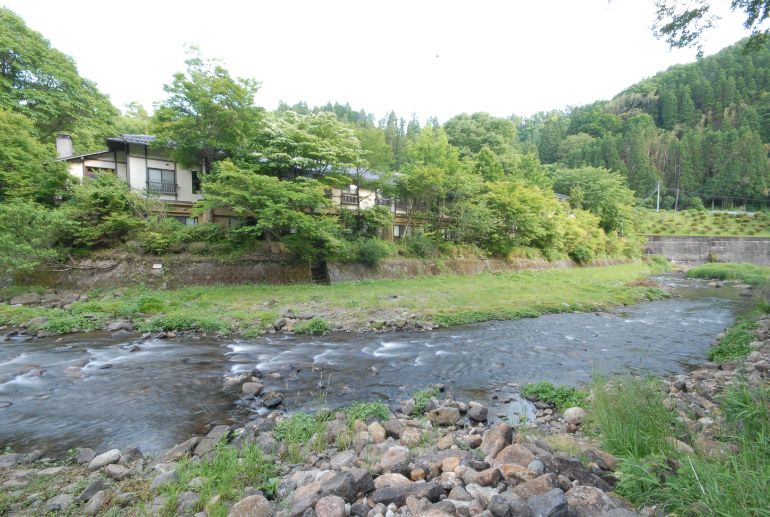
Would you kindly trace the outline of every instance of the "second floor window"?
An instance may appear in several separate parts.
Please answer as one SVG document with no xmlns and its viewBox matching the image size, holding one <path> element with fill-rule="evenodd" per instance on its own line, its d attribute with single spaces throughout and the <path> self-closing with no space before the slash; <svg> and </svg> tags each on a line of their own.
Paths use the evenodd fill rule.
<svg viewBox="0 0 770 517">
<path fill-rule="evenodd" d="M 175 172 L 172 170 L 150 168 L 148 171 L 148 190 L 162 194 L 174 194 L 176 191 Z"/>
</svg>

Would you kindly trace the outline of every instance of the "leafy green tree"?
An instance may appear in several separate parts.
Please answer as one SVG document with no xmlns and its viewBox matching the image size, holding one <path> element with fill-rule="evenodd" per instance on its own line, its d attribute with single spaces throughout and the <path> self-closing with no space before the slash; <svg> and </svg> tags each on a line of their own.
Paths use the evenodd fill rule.
<svg viewBox="0 0 770 517">
<path fill-rule="evenodd" d="M 489 147 L 485 146 L 477 153 L 475 160 L 475 170 L 483 177 L 485 181 L 498 181 L 502 179 L 505 173 L 502 165 L 497 157 Z"/>
<path fill-rule="evenodd" d="M 113 172 L 101 172 L 72 188 L 70 198 L 60 209 L 63 220 L 61 226 L 56 229 L 58 246 L 86 250 L 113 247 L 133 237 L 138 229 L 143 226 L 143 220 L 152 211 L 160 208 L 130 189 L 126 182 L 120 179 Z"/>
<path fill-rule="evenodd" d="M 116 122 L 116 134 L 148 134 L 150 131 L 151 117 L 144 107 L 140 104 L 136 102 L 130 102 L 125 105 L 125 111 L 119 117 Z"/>
<path fill-rule="evenodd" d="M 0 278 L 7 279 L 13 276 L 31 271 L 44 263 L 58 258 L 60 251 L 53 246 L 55 242 L 55 236 L 52 229 L 60 224 L 59 212 L 27 200 L 19 199 L 15 199 L 0 203 Z"/>
<path fill-rule="evenodd" d="M 56 134 L 64 132 L 72 135 L 81 152 L 99 148 L 103 143 L 102 138 L 110 134 L 117 111 L 106 96 L 99 92 L 94 83 L 80 76 L 73 60 L 54 48 L 38 33 L 29 29 L 21 18 L 8 9 L 0 7 L 0 108 L 20 113 L 28 117 L 34 125 L 37 136 L 44 142 L 53 143 Z"/>
<path fill-rule="evenodd" d="M 0 109 L 0 202 L 12 199 L 25 199 L 47 204 L 54 204 L 56 194 L 63 194 L 68 176 L 65 163 L 56 161 L 53 146 L 43 144 L 36 139 L 34 134 L 35 130 L 30 120 L 20 114 Z"/>
<path fill-rule="evenodd" d="M 310 177 L 321 178 L 325 176 L 345 174 L 350 169 L 363 164 L 364 154 L 361 145 L 353 130 L 338 121 L 334 114 L 325 112 L 302 115 L 289 111 L 267 119 L 259 139 L 259 151 L 255 153 L 259 160 L 260 169 L 279 178 L 287 178 Z"/>
<path fill-rule="evenodd" d="M 197 204 L 196 210 L 200 213 L 213 208 L 228 207 L 238 216 L 243 218 L 244 224 L 234 232 L 241 235 L 255 238 L 264 236 L 267 240 L 284 242 L 299 260 L 309 260 L 315 257 L 329 257 L 338 252 L 341 246 L 338 223 L 334 215 L 325 215 L 330 204 L 324 193 L 324 186 L 316 180 L 300 177 L 292 181 L 282 181 L 277 178 L 242 169 L 230 161 L 226 160 L 216 164 L 214 173 L 206 177 L 202 185 L 204 199 Z"/>
<path fill-rule="evenodd" d="M 483 111 L 469 115 L 463 113 L 448 120 L 443 126 L 450 143 L 459 149 L 462 156 L 473 156 L 479 153 L 483 147 L 488 147 L 494 154 L 501 155 L 517 144 L 517 129 L 515 123 L 508 119 L 494 117 Z"/>
<path fill-rule="evenodd" d="M 168 97 L 156 107 L 150 129 L 157 138 L 156 145 L 168 148 L 172 156 L 183 165 L 191 167 L 203 164 L 204 170 L 209 171 L 215 161 L 227 158 L 248 158 L 254 149 L 255 135 L 260 126 L 263 111 L 254 105 L 254 97 L 260 85 L 254 79 L 233 78 L 220 62 L 203 58 L 197 49 L 193 48 L 186 62 L 187 71 L 174 74 L 172 82 L 163 86 Z"/>
<path fill-rule="evenodd" d="M 632 207 L 634 203 L 634 196 L 623 177 L 606 169 L 593 167 L 584 167 L 576 169 L 560 169 L 556 171 L 554 185 L 556 192 L 568 194 L 579 188 L 581 193 L 581 207 L 597 215 L 600 220 L 601 227 L 608 233 L 617 231 L 626 234 L 632 233 L 633 227 L 633 216 Z"/>
<path fill-rule="evenodd" d="M 372 126 L 365 127 L 358 127 L 354 129 L 355 134 L 360 143 L 363 154 L 363 159 L 366 163 L 367 168 L 374 171 L 383 172 L 392 171 L 395 161 L 392 149 L 385 139 L 385 135 L 383 131 Z"/>
</svg>

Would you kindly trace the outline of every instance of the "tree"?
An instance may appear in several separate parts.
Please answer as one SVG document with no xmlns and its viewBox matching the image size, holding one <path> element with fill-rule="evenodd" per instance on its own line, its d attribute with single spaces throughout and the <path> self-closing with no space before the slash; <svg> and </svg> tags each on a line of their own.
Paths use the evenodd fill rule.
<svg viewBox="0 0 770 517">
<path fill-rule="evenodd" d="M 35 130 L 31 121 L 23 115 L 0 109 L 0 202 L 12 199 L 24 199 L 51 205 L 55 200 L 55 195 L 63 193 L 68 176 L 65 163 L 56 161 L 55 153 L 52 145 L 44 145 L 34 137 Z"/>
<path fill-rule="evenodd" d="M 53 247 L 55 240 L 52 228 L 58 225 L 60 213 L 30 201 L 18 199 L 0 203 L 0 279 L 6 279 L 14 275 L 31 271 L 43 263 L 58 257 L 59 251 Z"/>
<path fill-rule="evenodd" d="M 333 113 L 323 112 L 301 115 L 291 111 L 287 111 L 267 119 L 259 138 L 259 152 L 254 153 L 259 159 L 259 169 L 280 178 L 297 178 L 303 176 L 321 178 L 330 175 L 347 174 L 348 170 L 362 164 L 364 153 L 354 131 L 338 121 Z"/>
<path fill-rule="evenodd" d="M 483 177 L 485 181 L 497 181 L 502 179 L 505 171 L 500 161 L 494 153 L 489 147 L 485 146 L 477 153 L 475 160 L 475 170 Z"/>
<path fill-rule="evenodd" d="M 20 113 L 28 117 L 33 123 L 37 135 L 43 142 L 52 143 L 57 133 L 68 133 L 73 137 L 81 153 L 103 145 L 102 137 L 107 136 L 118 113 L 106 96 L 99 92 L 94 83 L 80 76 L 72 59 L 54 48 L 38 33 L 29 29 L 19 17 L 6 8 L 0 8 L 0 108 Z"/>
<path fill-rule="evenodd" d="M 324 215 L 325 210 L 331 205 L 324 195 L 324 187 L 317 180 L 301 177 L 292 181 L 282 181 L 277 178 L 242 169 L 229 160 L 216 163 L 214 173 L 206 177 L 202 185 L 204 199 L 196 204 L 196 211 L 200 213 L 214 208 L 227 207 L 244 220 L 244 225 L 234 231 L 238 234 L 249 236 L 254 238 L 264 236 L 268 241 L 277 240 L 286 244 L 299 260 L 309 260 L 315 257 L 331 256 L 340 249 L 339 228 L 334 215 Z"/>
<path fill-rule="evenodd" d="M 119 117 L 116 122 L 116 134 L 148 134 L 151 121 L 151 117 L 143 106 L 136 102 L 130 102 L 125 105 L 125 110 Z"/>
<path fill-rule="evenodd" d="M 460 150 L 461 156 L 473 156 L 480 152 L 483 147 L 487 147 L 497 155 L 502 155 L 517 143 L 517 129 L 515 123 L 508 119 L 494 117 L 483 111 L 469 115 L 463 113 L 448 120 L 444 126 L 449 142 Z"/>
<path fill-rule="evenodd" d="M 653 33 L 657 38 L 665 40 L 671 48 L 695 47 L 698 51 L 698 57 L 702 56 L 703 52 L 700 38 L 703 32 L 714 27 L 719 18 L 711 12 L 711 0 L 692 0 L 683 5 L 675 0 L 656 0 L 657 13 L 653 25 Z M 770 17 L 770 0 L 731 0 L 730 7 L 731 11 L 742 11 L 747 15 L 743 24 L 746 29 L 752 30 L 752 34 L 745 47 L 750 50 L 756 49 L 764 45 L 770 38 L 770 31 L 766 28 L 762 28 L 763 23 Z"/>
<path fill-rule="evenodd" d="M 218 60 L 204 60 L 197 48 L 192 48 L 190 57 L 186 61 L 187 71 L 174 74 L 172 82 L 163 87 L 169 97 L 157 106 L 150 129 L 157 138 L 156 145 L 168 148 L 175 160 L 188 167 L 203 165 L 205 171 L 209 171 L 215 161 L 230 157 L 234 159 L 248 157 L 251 153 L 262 116 L 262 110 L 254 105 L 254 97 L 259 88 L 259 83 L 252 79 L 234 79 Z"/>
<path fill-rule="evenodd" d="M 592 212 L 600 218 L 601 227 L 608 233 L 617 231 L 626 234 L 632 233 L 633 225 L 633 217 L 632 208 L 634 201 L 634 196 L 623 177 L 606 169 L 593 167 L 583 167 L 575 169 L 560 169 L 556 171 L 554 185 L 555 192 L 569 194 L 579 188 L 582 208 Z"/>
</svg>

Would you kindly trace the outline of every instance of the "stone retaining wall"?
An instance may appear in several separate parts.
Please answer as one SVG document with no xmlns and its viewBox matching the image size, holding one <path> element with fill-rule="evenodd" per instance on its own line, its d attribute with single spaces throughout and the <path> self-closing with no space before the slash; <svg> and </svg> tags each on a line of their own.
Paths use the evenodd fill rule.
<svg viewBox="0 0 770 517">
<path fill-rule="evenodd" d="M 762 237 L 720 237 L 698 236 L 650 236 L 645 247 L 645 253 L 651 255 L 661 255 L 676 263 L 695 264 L 700 264 L 708 262 L 725 262 L 748 263 L 759 265 L 770 265 L 770 238 Z"/>
</svg>

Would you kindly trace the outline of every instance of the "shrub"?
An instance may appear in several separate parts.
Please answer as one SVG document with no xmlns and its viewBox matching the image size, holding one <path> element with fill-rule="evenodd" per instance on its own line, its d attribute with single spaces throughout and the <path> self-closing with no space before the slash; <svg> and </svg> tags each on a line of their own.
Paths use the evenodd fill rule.
<svg viewBox="0 0 770 517">
<path fill-rule="evenodd" d="M 355 244 L 355 257 L 356 261 L 371 268 L 377 267 L 379 261 L 391 254 L 391 246 L 387 243 L 378 239 L 367 239 L 358 241 Z"/>
<path fill-rule="evenodd" d="M 219 242 L 228 238 L 228 231 L 220 225 L 215 223 L 208 222 L 202 224 L 187 226 L 184 227 L 183 234 L 183 242 L 201 242 L 214 243 Z"/>
<path fill-rule="evenodd" d="M 594 257 L 594 252 L 590 247 L 582 245 L 578 245 L 568 253 L 569 257 L 574 261 L 580 264 L 585 264 L 591 261 Z"/>
<path fill-rule="evenodd" d="M 138 239 L 144 250 L 158 255 L 166 253 L 180 246 L 183 239 L 185 227 L 173 218 L 161 217 L 154 217 L 147 220 L 143 229 L 138 234 Z"/>
<path fill-rule="evenodd" d="M 556 386 L 551 383 L 543 381 L 536 383 L 523 385 L 521 389 L 521 394 L 526 398 L 546 402 L 555 406 L 561 411 L 573 406 L 581 406 L 585 404 L 586 396 L 584 392 L 577 390 L 573 387 L 565 385 L 560 385 Z"/>
<path fill-rule="evenodd" d="M 416 231 L 402 240 L 404 245 L 410 253 L 422 258 L 433 256 L 436 250 L 436 246 L 433 240 L 426 234 L 420 231 Z"/>
<path fill-rule="evenodd" d="M 330 327 L 326 321 L 321 318 L 315 317 L 306 322 L 299 322 L 294 327 L 294 332 L 298 334 L 320 335 L 324 335 L 330 332 Z"/>
<path fill-rule="evenodd" d="M 57 211 L 51 210 L 32 202 L 16 200 L 0 204 L 0 277 L 32 271 L 42 263 L 57 258 L 59 252 L 52 248 L 55 238 L 54 227 L 60 223 L 60 215 Z"/>
</svg>

